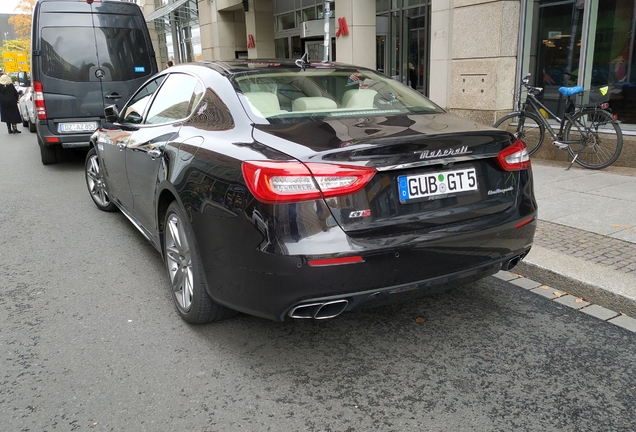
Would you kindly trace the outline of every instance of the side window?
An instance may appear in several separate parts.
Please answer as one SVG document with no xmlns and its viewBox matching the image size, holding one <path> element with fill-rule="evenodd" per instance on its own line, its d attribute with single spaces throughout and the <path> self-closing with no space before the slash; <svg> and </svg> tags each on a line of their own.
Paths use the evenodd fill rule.
<svg viewBox="0 0 636 432">
<path fill-rule="evenodd" d="M 140 89 L 131 100 L 128 105 L 124 108 L 122 116 L 122 123 L 127 123 L 138 124 L 142 122 L 144 112 L 152 96 L 164 80 L 166 76 L 162 76 L 152 81 Z"/>
<path fill-rule="evenodd" d="M 196 88 L 199 83 L 197 79 L 190 75 L 179 73 L 175 73 L 169 75 L 165 82 L 157 94 L 150 108 L 146 119 L 145 124 L 156 124 L 167 123 L 179 120 L 184 119 L 188 116 L 196 98 Z"/>
</svg>

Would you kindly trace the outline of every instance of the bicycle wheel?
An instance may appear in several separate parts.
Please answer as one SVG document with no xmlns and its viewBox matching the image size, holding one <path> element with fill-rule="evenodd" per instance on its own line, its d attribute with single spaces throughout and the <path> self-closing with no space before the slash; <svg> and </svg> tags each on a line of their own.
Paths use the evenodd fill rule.
<svg viewBox="0 0 636 432">
<path fill-rule="evenodd" d="M 569 154 L 573 159 L 576 155 L 576 162 L 585 168 L 594 169 L 602 169 L 614 163 L 621 153 L 623 142 L 622 132 L 618 124 L 609 112 L 590 108 L 575 114 L 565 125 L 563 138 L 568 145 Z"/>
<path fill-rule="evenodd" d="M 544 123 L 533 114 L 527 113 L 523 116 L 523 123 L 520 123 L 521 117 L 519 113 L 510 113 L 499 119 L 494 125 L 494 127 L 511 132 L 517 138 L 523 141 L 526 145 L 529 156 L 537 151 L 541 145 L 544 139 L 545 128 Z"/>
</svg>

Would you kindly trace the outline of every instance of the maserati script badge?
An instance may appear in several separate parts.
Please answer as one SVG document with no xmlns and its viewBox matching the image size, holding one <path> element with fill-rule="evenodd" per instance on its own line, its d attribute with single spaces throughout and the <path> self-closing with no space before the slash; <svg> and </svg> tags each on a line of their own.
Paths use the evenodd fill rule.
<svg viewBox="0 0 636 432">
<path fill-rule="evenodd" d="M 443 150 L 439 150 L 433 151 L 428 150 L 422 151 L 420 155 L 420 159 L 426 159 L 442 157 L 464 154 L 472 153 L 472 151 L 469 151 L 467 146 L 462 146 L 462 147 Z"/>
</svg>

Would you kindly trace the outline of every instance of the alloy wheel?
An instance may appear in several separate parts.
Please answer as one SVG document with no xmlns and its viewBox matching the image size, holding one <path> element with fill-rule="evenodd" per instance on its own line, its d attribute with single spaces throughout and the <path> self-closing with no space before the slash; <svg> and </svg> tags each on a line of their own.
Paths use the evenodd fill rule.
<svg viewBox="0 0 636 432">
<path fill-rule="evenodd" d="M 166 229 L 166 263 L 170 280 L 176 301 L 181 309 L 186 312 L 191 308 L 193 297 L 193 284 L 192 261 L 191 252 L 187 240 L 183 224 L 179 217 L 173 213 L 168 218 Z"/>
<path fill-rule="evenodd" d="M 100 169 L 97 154 L 90 157 L 86 173 L 88 188 L 93 199 L 100 207 L 106 207 L 111 203 L 106 192 L 104 179 Z"/>
</svg>

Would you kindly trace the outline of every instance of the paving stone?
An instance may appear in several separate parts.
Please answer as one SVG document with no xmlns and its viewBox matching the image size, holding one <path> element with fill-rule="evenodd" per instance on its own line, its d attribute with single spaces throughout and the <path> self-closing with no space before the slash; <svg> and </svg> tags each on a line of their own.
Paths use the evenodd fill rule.
<svg viewBox="0 0 636 432">
<path fill-rule="evenodd" d="M 625 273 L 636 274 L 636 243 L 628 240 L 624 240 L 578 229 L 539 219 L 534 239 L 534 243 L 545 248 L 557 251 L 619 271 Z"/>
<path fill-rule="evenodd" d="M 593 304 L 580 310 L 580 311 L 600 319 L 604 320 L 608 320 L 612 318 L 617 317 L 619 313 L 609 309 Z"/>
<path fill-rule="evenodd" d="M 554 301 L 575 309 L 580 309 L 589 305 L 590 303 L 579 298 L 568 294 L 564 296 L 556 298 Z"/>
<path fill-rule="evenodd" d="M 542 284 L 540 283 L 527 278 L 518 278 L 520 279 L 511 280 L 510 283 L 521 287 L 528 290 L 541 286 Z"/>
<path fill-rule="evenodd" d="M 633 332 L 636 332 L 636 319 L 626 316 L 622 315 L 607 321 L 611 323 L 624 328 Z"/>
<path fill-rule="evenodd" d="M 548 286 L 542 285 L 542 286 L 530 290 L 530 292 L 532 292 L 540 295 L 549 299 L 554 299 L 559 297 L 565 293 L 563 292 L 555 289 Z"/>
<path fill-rule="evenodd" d="M 496 277 L 502 280 L 506 281 L 510 281 L 516 279 L 518 279 L 520 276 L 516 274 L 506 271 L 500 271 L 494 275 Z"/>
</svg>

